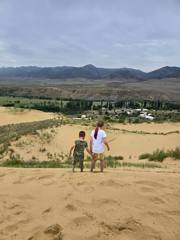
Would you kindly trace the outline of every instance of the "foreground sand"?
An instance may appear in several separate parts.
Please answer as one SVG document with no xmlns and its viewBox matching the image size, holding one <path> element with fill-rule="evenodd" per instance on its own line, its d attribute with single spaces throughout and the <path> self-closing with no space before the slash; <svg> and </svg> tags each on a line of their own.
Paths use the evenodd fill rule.
<svg viewBox="0 0 180 240">
<path fill-rule="evenodd" d="M 90 172 L 72 174 L 70 170 L 66 169 L 12 169 L 0 168 L 0 240 L 53 240 L 57 239 L 78 240 L 146 240 L 180 240 L 180 171 L 174 172 L 166 169 L 152 170 L 124 169 L 114 170 L 110 169 L 106 170 L 104 174 L 98 173 L 91 174 Z"/>
</svg>

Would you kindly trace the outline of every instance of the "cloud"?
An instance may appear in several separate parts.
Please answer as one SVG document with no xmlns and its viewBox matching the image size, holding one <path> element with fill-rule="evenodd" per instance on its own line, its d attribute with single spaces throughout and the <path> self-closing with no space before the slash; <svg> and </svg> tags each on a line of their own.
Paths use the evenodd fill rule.
<svg viewBox="0 0 180 240">
<path fill-rule="evenodd" d="M 48 66 L 61 65 L 71 65 L 78 66 L 90 63 L 100 66 L 109 67 L 134 67 L 149 70 L 166 65 L 180 65 L 180 57 L 178 53 L 180 50 L 179 37 L 180 39 L 180 5 L 178 0 L 153 0 L 149 1 L 139 0 L 97 0 L 75 0 L 30 0 L 0 0 L 0 66 L 7 66 L 32 65 Z"/>
</svg>

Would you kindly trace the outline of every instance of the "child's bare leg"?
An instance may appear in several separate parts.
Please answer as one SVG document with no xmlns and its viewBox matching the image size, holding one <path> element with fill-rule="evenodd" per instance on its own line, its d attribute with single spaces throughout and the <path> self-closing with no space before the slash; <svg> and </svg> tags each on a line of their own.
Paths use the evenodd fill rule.
<svg viewBox="0 0 180 240">
<path fill-rule="evenodd" d="M 104 160 L 100 160 L 100 169 L 102 173 L 104 169 Z"/>
<path fill-rule="evenodd" d="M 93 172 L 94 167 L 95 169 L 96 160 L 94 159 L 92 159 L 91 164 L 91 172 Z"/>
</svg>

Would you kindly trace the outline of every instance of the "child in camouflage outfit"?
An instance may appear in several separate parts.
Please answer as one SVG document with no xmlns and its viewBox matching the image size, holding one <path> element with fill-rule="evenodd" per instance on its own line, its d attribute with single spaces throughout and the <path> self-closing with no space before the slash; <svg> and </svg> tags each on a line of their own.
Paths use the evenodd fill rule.
<svg viewBox="0 0 180 240">
<path fill-rule="evenodd" d="M 85 133 L 84 131 L 80 131 L 79 134 L 79 139 L 75 141 L 75 144 L 71 147 L 69 156 L 70 158 L 73 150 L 73 169 L 72 167 L 73 172 L 75 171 L 75 167 L 77 162 L 79 162 L 81 172 L 83 172 L 84 164 L 83 165 L 84 159 L 84 152 L 85 148 L 86 150 L 91 156 L 91 153 L 88 147 L 88 145 L 86 141 L 84 140 L 85 138 Z"/>
</svg>

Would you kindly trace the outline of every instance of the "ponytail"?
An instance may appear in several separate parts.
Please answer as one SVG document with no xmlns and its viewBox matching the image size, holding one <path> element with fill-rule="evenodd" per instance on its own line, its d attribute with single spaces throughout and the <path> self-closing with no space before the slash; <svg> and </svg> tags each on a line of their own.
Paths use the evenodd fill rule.
<svg viewBox="0 0 180 240">
<path fill-rule="evenodd" d="M 94 138 L 97 139 L 98 131 L 99 130 L 98 126 L 97 126 L 94 133 Z"/>
<path fill-rule="evenodd" d="M 94 138 L 97 139 L 97 135 L 98 135 L 99 128 L 102 128 L 104 125 L 103 121 L 99 121 L 97 124 L 97 125 L 94 132 Z"/>
</svg>

